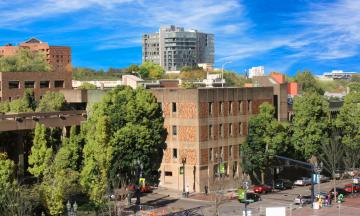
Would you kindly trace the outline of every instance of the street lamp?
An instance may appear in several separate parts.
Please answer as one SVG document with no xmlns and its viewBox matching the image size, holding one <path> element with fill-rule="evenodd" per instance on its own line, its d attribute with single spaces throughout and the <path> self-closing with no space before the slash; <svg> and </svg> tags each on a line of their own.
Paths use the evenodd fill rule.
<svg viewBox="0 0 360 216">
<path fill-rule="evenodd" d="M 319 165 L 316 161 L 315 165 L 315 169 L 318 179 L 319 177 L 318 190 L 318 194 L 320 194 L 320 185 L 321 181 L 320 178 L 320 174 L 323 169 L 323 162 L 319 162 L 321 163 Z"/>
<path fill-rule="evenodd" d="M 222 64 L 222 87 L 224 87 L 224 67 L 226 64 L 233 63 L 230 61 L 228 62 L 224 62 L 226 63 Z"/>
<path fill-rule="evenodd" d="M 183 177 L 183 196 L 187 196 L 185 194 L 185 171 L 186 157 L 184 156 L 181 161 L 182 163 Z"/>
<path fill-rule="evenodd" d="M 76 200 L 72 206 L 69 200 L 68 201 L 66 205 L 68 213 L 68 216 L 76 216 L 76 214 L 78 206 L 76 202 Z"/>
</svg>

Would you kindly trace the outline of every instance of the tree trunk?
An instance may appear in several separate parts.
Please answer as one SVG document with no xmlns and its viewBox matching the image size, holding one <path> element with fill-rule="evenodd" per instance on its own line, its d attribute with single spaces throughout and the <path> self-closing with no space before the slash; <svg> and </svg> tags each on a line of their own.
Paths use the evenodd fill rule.
<svg viewBox="0 0 360 216">
<path fill-rule="evenodd" d="M 265 184 L 265 171 L 261 171 L 261 184 Z"/>
</svg>

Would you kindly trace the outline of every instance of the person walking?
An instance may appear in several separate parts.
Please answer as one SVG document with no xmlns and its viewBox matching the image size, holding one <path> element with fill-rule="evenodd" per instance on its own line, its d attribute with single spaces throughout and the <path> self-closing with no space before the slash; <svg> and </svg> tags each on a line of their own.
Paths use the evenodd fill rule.
<svg viewBox="0 0 360 216">
<path fill-rule="evenodd" d="M 186 191 L 186 198 L 190 197 L 189 196 L 189 186 L 187 184 L 186 189 L 185 193 Z"/>
</svg>

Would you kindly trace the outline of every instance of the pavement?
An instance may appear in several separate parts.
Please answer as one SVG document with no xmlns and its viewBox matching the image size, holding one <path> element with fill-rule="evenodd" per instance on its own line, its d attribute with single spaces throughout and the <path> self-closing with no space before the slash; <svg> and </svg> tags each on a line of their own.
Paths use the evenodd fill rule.
<svg viewBox="0 0 360 216">
<path fill-rule="evenodd" d="M 157 188 L 151 193 L 142 195 L 141 202 L 145 207 L 147 207 L 152 214 L 137 214 L 140 215 L 175 215 L 173 216 L 189 215 L 202 216 L 200 215 L 211 216 L 216 215 L 216 211 L 220 215 L 233 216 L 242 215 L 244 208 L 244 204 L 240 203 L 233 197 L 236 193 L 229 191 L 225 191 L 220 195 L 211 194 L 207 195 L 200 193 L 190 193 L 189 198 L 184 198 L 181 192 L 164 188 Z M 286 207 L 286 216 L 356 216 L 360 216 L 360 194 L 353 198 L 349 197 L 345 197 L 345 202 L 341 204 L 335 204 L 331 207 L 322 208 L 318 210 L 312 209 L 310 205 L 302 207 L 293 204 L 294 198 L 299 194 L 306 195 L 310 194 L 309 186 L 302 187 L 296 187 L 290 190 L 278 191 L 261 195 L 262 201 L 250 204 L 247 208 L 252 211 L 252 216 L 265 216 L 265 211 L 267 207 Z M 333 186 L 332 181 L 315 186 L 317 190 L 320 186 L 320 191 L 329 191 Z M 350 180 L 343 180 L 341 181 L 337 181 L 337 185 L 342 186 L 345 184 L 350 182 Z"/>
</svg>

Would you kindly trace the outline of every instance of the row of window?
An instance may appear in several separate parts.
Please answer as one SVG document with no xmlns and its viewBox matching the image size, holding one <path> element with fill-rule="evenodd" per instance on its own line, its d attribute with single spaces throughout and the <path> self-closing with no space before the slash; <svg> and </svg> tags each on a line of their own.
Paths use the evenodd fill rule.
<svg viewBox="0 0 360 216">
<path fill-rule="evenodd" d="M 234 123 L 228 123 L 228 131 L 227 135 L 230 136 L 234 136 L 235 134 L 234 127 Z M 245 135 L 244 134 L 244 124 L 243 122 L 239 122 L 238 125 L 238 134 L 241 136 Z M 213 138 L 215 135 L 215 130 L 213 126 L 214 125 L 209 125 L 208 130 L 208 132 L 209 138 Z M 224 124 L 219 124 L 218 131 L 218 133 L 220 137 L 224 137 L 225 132 L 224 128 Z"/>
<path fill-rule="evenodd" d="M 12 80 L 13 81 L 8 81 L 8 88 L 11 89 L 19 89 L 21 88 L 20 83 L 20 81 L 16 81 Z M 24 81 L 24 88 L 35 88 L 36 84 L 35 86 L 36 82 L 35 81 L 27 80 L 29 81 Z M 55 80 L 53 85 L 54 85 L 55 88 L 65 88 L 64 81 L 65 80 Z M 39 84 L 40 88 L 50 88 L 50 81 L 48 80 L 42 80 L 44 81 L 40 81 Z"/>
<path fill-rule="evenodd" d="M 229 101 L 228 112 L 226 113 L 231 114 L 233 114 L 235 108 L 235 102 L 231 101 Z M 239 103 L 238 110 L 240 114 L 244 114 L 244 107 L 245 101 L 240 101 L 239 100 L 238 105 Z M 208 105 L 208 111 L 209 115 L 210 115 L 214 114 L 214 102 L 209 102 Z M 220 114 L 224 114 L 225 110 L 224 109 L 224 102 L 218 102 L 218 105 Z M 247 111 L 248 113 L 252 113 L 252 102 L 251 100 L 247 100 Z M 172 112 L 175 113 L 177 112 L 177 106 L 176 102 L 172 102 Z"/>
<path fill-rule="evenodd" d="M 219 153 L 214 154 L 213 148 L 209 148 L 209 161 L 211 161 L 220 162 L 224 160 L 224 148 L 220 146 Z M 173 148 L 172 151 L 172 158 L 174 159 L 178 159 L 178 153 L 177 148 Z M 230 159 L 234 154 L 233 150 L 233 146 L 231 144 L 228 149 L 228 155 Z"/>
</svg>

